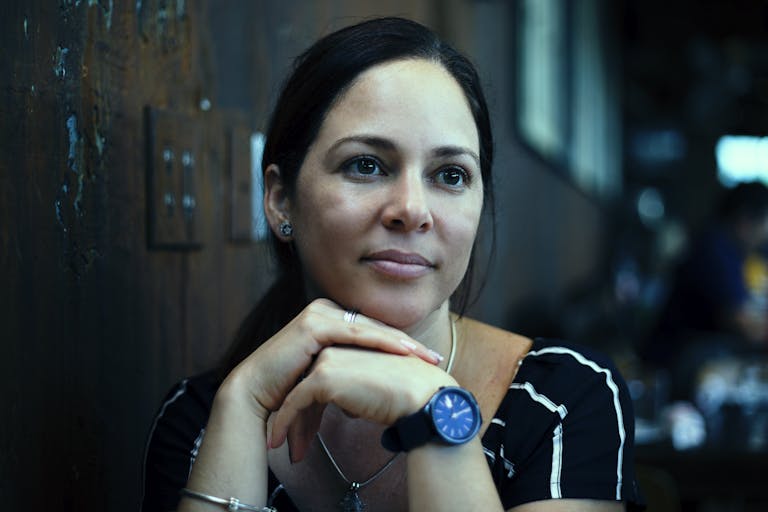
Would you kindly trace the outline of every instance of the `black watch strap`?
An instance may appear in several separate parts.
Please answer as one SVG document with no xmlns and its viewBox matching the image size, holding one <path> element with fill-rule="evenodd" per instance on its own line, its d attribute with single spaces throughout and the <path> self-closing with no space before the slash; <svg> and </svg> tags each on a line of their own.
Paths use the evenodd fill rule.
<svg viewBox="0 0 768 512">
<path fill-rule="evenodd" d="M 424 445 L 433 438 L 434 434 L 432 424 L 427 412 L 423 408 L 415 413 L 403 417 L 399 419 L 382 433 L 381 442 L 383 447 L 388 450 L 394 452 L 407 452 L 417 447 Z"/>
</svg>

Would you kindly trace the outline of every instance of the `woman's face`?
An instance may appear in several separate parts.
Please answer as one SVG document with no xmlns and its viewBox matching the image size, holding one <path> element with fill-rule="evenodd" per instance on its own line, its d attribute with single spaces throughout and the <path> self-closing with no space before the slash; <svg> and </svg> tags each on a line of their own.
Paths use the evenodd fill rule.
<svg viewBox="0 0 768 512">
<path fill-rule="evenodd" d="M 310 296 L 323 296 L 401 329 L 414 326 L 445 304 L 462 279 L 467 268 L 482 209 L 483 187 L 480 170 L 478 133 L 469 105 L 458 83 L 441 65 L 425 60 L 399 60 L 373 67 L 362 74 L 331 108 L 299 171 L 295 193 L 287 202 L 287 214 L 293 224 L 295 246 L 304 267 Z"/>
</svg>

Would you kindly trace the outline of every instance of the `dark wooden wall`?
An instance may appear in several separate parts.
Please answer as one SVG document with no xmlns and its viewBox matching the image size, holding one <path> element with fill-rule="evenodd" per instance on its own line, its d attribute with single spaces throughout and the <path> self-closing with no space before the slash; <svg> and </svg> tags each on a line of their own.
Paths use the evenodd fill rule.
<svg viewBox="0 0 768 512">
<path fill-rule="evenodd" d="M 504 84 L 508 53 L 483 50 L 487 26 L 504 38 L 506 2 L 435 1 L 361 2 L 349 1 L 285 2 L 190 0 L 96 1 L 76 0 L 10 0 L 0 6 L 0 332 L 3 354 L 0 364 L 0 502 L 4 510 L 138 510 L 143 447 L 152 417 L 166 389 L 182 376 L 205 369 L 218 359 L 242 317 L 270 280 L 270 263 L 263 243 L 242 240 L 248 214 L 242 209 L 243 135 L 263 127 L 271 99 L 291 57 L 322 32 L 368 14 L 404 14 L 431 25 L 469 51 L 484 51 L 478 62 L 494 66 L 499 83 Z M 599 212 L 590 201 L 514 149 L 507 126 L 502 123 L 501 156 L 514 168 L 501 183 L 501 252 L 493 284 L 477 308 L 477 316 L 500 324 L 511 300 L 545 284 L 552 293 L 590 272 L 599 243 Z M 553 251 L 575 237 L 582 243 L 577 259 Z M 174 149 L 174 168 L 166 175 L 159 155 L 165 146 Z M 163 217 L 163 191 L 175 193 L 174 217 Z M 195 199 L 195 208 L 187 217 L 181 207 L 183 191 Z M 180 163 L 184 149 L 195 155 L 193 168 L 184 170 Z M 522 255 L 543 248 L 553 250 L 547 260 Z M 505 109 L 504 90 L 490 94 Z M 552 204 L 556 215 L 571 220 L 564 225 L 552 219 Z M 147 111 L 155 121 L 148 131 Z M 535 272 L 517 272 L 529 264 Z M 149 140 L 157 145 L 148 155 Z"/>
</svg>

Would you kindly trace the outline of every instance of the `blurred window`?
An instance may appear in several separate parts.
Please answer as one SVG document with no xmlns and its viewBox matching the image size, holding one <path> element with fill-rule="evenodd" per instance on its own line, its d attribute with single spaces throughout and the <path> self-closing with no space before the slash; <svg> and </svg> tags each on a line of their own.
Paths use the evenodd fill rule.
<svg viewBox="0 0 768 512">
<path fill-rule="evenodd" d="M 718 177 L 721 183 L 728 187 L 732 187 L 741 182 L 760 181 L 768 184 L 768 137 L 748 136 L 724 135 L 717 142 L 715 151 L 718 170 Z"/>
<path fill-rule="evenodd" d="M 516 95 L 515 125 L 521 141 L 552 165 L 563 169 L 580 188 L 599 197 L 609 198 L 618 196 L 621 186 L 621 129 L 618 68 L 615 64 L 615 56 L 609 51 L 612 41 L 614 48 L 619 36 L 614 32 L 615 23 L 603 23 L 609 15 L 605 0 L 583 0 L 576 2 L 565 0 L 519 0 L 517 4 Z"/>
</svg>

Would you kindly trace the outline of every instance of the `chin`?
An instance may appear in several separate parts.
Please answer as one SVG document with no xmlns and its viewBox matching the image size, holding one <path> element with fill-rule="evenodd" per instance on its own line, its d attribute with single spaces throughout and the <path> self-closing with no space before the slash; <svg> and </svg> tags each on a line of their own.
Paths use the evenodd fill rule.
<svg viewBox="0 0 768 512">
<path fill-rule="evenodd" d="M 404 331 L 408 331 L 422 322 L 431 314 L 440 309 L 440 304 L 436 305 L 421 303 L 414 303 L 414 301 L 398 300 L 388 300 L 373 304 L 367 301 L 360 305 L 360 312 L 366 316 L 373 318 L 390 326 Z"/>
</svg>

